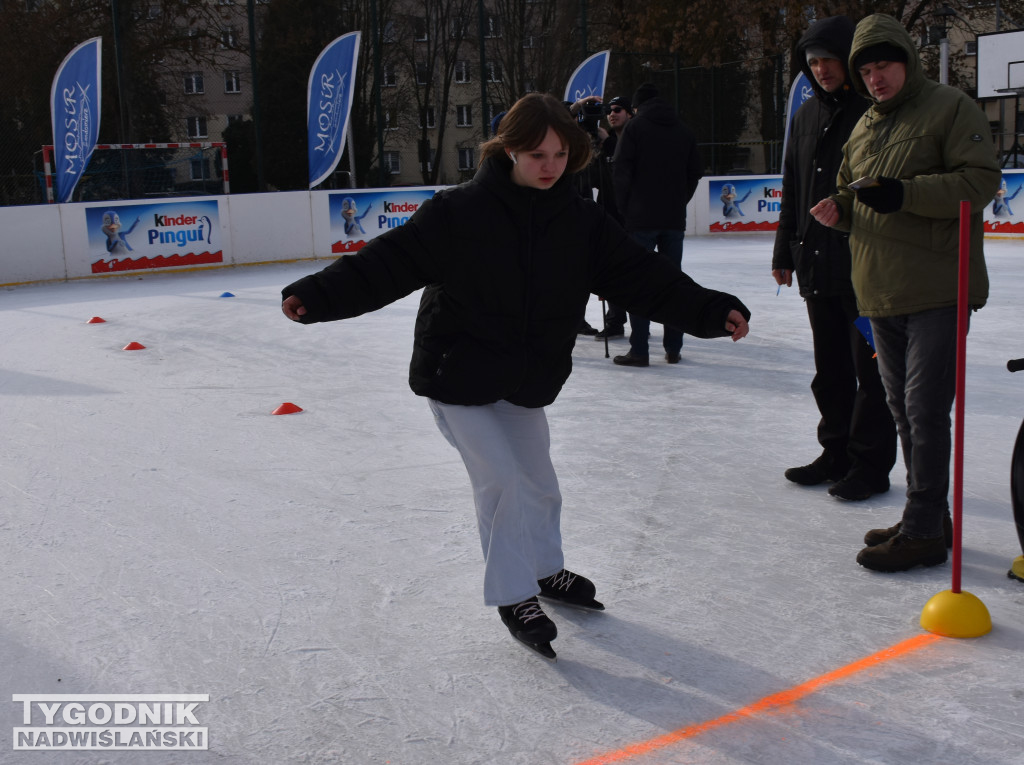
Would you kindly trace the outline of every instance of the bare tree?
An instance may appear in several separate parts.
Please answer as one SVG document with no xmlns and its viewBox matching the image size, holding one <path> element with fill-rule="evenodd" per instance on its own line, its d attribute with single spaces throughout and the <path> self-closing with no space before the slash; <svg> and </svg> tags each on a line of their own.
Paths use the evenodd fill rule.
<svg viewBox="0 0 1024 765">
<path fill-rule="evenodd" d="M 390 20 L 396 37 L 396 48 L 404 61 L 404 72 L 414 85 L 412 91 L 419 134 L 417 139 L 418 155 L 423 184 L 437 185 L 442 164 L 439 159 L 443 150 L 451 105 L 451 94 L 457 65 L 464 57 L 466 48 L 474 38 L 472 34 L 473 0 L 414 0 L 403 4 L 402 11 Z"/>
<path fill-rule="evenodd" d="M 500 65 L 503 77 L 500 82 L 494 83 L 495 96 L 501 104 L 510 104 L 527 92 L 549 92 L 561 98 L 570 75 L 575 68 L 585 57 L 581 42 L 579 5 L 574 3 L 536 2 L 529 0 L 493 0 L 490 11 L 501 34 L 492 41 L 488 57 Z"/>
</svg>

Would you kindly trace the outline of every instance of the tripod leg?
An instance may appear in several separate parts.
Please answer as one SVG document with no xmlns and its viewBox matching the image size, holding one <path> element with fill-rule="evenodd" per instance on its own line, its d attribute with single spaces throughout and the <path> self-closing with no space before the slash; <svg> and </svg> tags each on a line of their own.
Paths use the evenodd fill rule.
<svg viewBox="0 0 1024 765">
<path fill-rule="evenodd" d="M 605 353 L 605 358 L 609 358 L 609 353 L 608 338 L 606 330 L 607 330 L 607 302 L 601 297 L 602 315 L 602 326 L 605 331 L 604 339 Z"/>
</svg>

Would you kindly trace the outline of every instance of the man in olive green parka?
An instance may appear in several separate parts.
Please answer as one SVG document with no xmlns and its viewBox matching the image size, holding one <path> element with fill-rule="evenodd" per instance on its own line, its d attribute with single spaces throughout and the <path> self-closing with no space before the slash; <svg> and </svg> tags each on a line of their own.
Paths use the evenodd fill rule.
<svg viewBox="0 0 1024 765">
<path fill-rule="evenodd" d="M 950 414 L 955 388 L 960 200 L 971 202 L 969 308 L 977 310 L 987 301 L 989 283 L 983 255 L 983 209 L 998 188 L 1000 177 L 986 116 L 963 92 L 925 78 L 915 44 L 903 26 L 891 16 L 876 13 L 858 23 L 849 57 L 853 86 L 873 102 L 850 135 L 837 179 L 837 193 L 819 202 L 810 212 L 820 223 L 850 232 L 853 283 L 860 314 L 870 318 L 882 379 L 900 437 L 908 479 L 907 497 L 902 520 L 891 528 L 869 530 L 857 559 L 862 566 L 880 571 L 898 571 L 945 562 L 952 535 L 948 501 L 951 436 Z"/>
</svg>

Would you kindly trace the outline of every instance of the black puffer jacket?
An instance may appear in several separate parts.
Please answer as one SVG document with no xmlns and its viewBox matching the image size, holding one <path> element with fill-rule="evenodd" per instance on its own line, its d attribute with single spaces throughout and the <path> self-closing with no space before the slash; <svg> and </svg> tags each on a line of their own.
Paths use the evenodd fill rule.
<svg viewBox="0 0 1024 765">
<path fill-rule="evenodd" d="M 749 312 L 737 298 L 701 287 L 667 261 L 635 244 L 615 221 L 591 201 L 579 197 L 571 177 L 564 177 L 550 190 L 542 191 L 516 186 L 509 177 L 511 165 L 504 157 L 487 159 L 472 181 L 441 191 L 422 205 L 407 223 L 378 237 L 357 253 L 345 255 L 320 272 L 297 281 L 283 290 L 283 296 L 298 295 L 307 310 L 303 324 L 342 319 L 378 309 L 424 286 L 415 331 L 409 383 L 414 392 L 449 404 L 478 405 L 504 400 L 526 407 L 546 406 L 555 399 L 571 371 L 571 353 L 590 293 L 595 292 L 643 315 L 701 337 L 727 336 L 723 324 L 733 308 L 749 318 Z"/>
<path fill-rule="evenodd" d="M 614 157 L 613 178 L 618 210 L 628 231 L 665 229 L 686 230 L 686 208 L 703 174 L 703 166 L 694 135 L 680 120 L 672 106 L 659 96 L 643 102 L 638 108 L 637 113 L 626 125 L 618 141 Z"/>
<path fill-rule="evenodd" d="M 845 15 L 822 19 L 810 27 L 798 43 L 793 64 L 801 69 L 813 85 L 816 94 L 800 107 L 792 121 L 783 170 L 783 196 L 771 268 L 794 270 L 797 277 L 800 293 L 805 298 L 842 297 L 854 304 L 848 234 L 821 226 L 808 211 L 818 202 L 836 191 L 836 176 L 842 160 L 842 148 L 868 104 L 851 86 L 847 63 L 855 26 Z M 807 47 L 822 47 L 840 57 L 846 77 L 844 85 L 832 94 L 825 92 L 816 81 L 807 63 L 806 54 Z"/>
</svg>

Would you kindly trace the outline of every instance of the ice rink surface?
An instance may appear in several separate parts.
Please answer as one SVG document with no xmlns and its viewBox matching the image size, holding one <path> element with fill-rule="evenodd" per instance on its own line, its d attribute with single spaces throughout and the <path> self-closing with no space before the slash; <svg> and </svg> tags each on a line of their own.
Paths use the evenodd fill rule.
<svg viewBox="0 0 1024 765">
<path fill-rule="evenodd" d="M 967 347 L 963 587 L 987 605 L 995 629 L 981 639 L 942 638 L 847 675 L 832 672 L 925 633 L 917 623 L 927 599 L 951 586 L 951 564 L 889 576 L 864 570 L 854 560 L 866 530 L 899 520 L 906 474 L 898 463 L 890 492 L 856 504 L 784 481 L 783 470 L 817 457 L 810 334 L 796 287 L 778 294 L 770 274 L 771 235 L 687 237 L 683 268 L 702 284 L 737 294 L 753 311 L 751 336 L 740 342 L 687 338 L 679 366 L 660 360 L 660 326 L 653 327 L 651 368 L 617 368 L 590 337 L 576 343 L 573 376 L 548 413 L 563 496 L 566 565 L 596 580 L 604 614 L 548 607 L 559 628 L 557 664 L 548 663 L 515 643 L 481 595 L 482 565 L 465 468 L 405 381 L 418 295 L 349 322 L 302 327 L 279 312 L 280 288 L 326 261 L 25 286 L 0 291 L 0 434 L 0 763 L 47 763 L 342 763 L 354 765 L 569 765 L 586 761 L 721 765 L 1024 764 L 1024 585 L 1005 576 L 1019 549 L 1009 499 L 1010 454 L 1024 411 L 1024 375 L 1007 373 L 1006 360 L 1024 355 L 1024 241 L 987 241 L 991 301 L 973 320 Z M 13 694 L 210 694 L 197 713 L 209 732 L 209 750 L 189 752 L 14 752 L 11 731 L 23 721 Z M 303 407 L 299 414 L 272 416 L 283 401 Z M 600 302 L 591 300 L 587 318 L 600 326 Z M 807 694 L 789 696 L 792 689 L 824 676 Z"/>
</svg>

